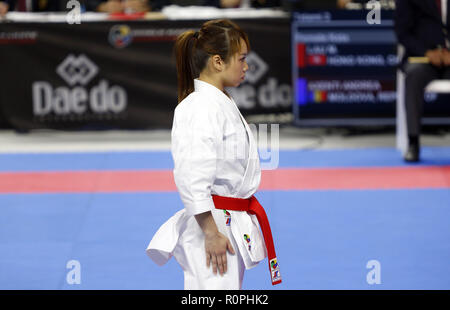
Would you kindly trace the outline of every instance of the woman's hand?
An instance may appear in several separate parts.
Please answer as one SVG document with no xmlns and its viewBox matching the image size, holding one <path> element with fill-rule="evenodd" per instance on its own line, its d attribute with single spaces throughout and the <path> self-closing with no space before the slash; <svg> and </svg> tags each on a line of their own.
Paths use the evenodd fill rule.
<svg viewBox="0 0 450 310">
<path fill-rule="evenodd" d="M 206 261 L 208 269 L 211 263 L 212 265 L 214 275 L 217 274 L 217 270 L 218 268 L 221 275 L 227 272 L 227 254 L 226 256 L 227 249 L 231 254 L 235 254 L 234 250 L 228 238 L 221 233 L 217 231 L 217 233 L 205 234 L 205 243 Z"/>
<path fill-rule="evenodd" d="M 205 243 L 206 263 L 208 268 L 212 263 L 213 273 L 217 275 L 217 269 L 219 269 L 220 274 L 223 275 L 227 270 L 227 258 L 226 254 L 227 250 L 232 254 L 236 254 L 228 238 L 224 235 L 218 231 L 217 227 L 211 212 L 210 211 L 195 215 L 196 220 L 203 231 L 205 236 Z"/>
</svg>

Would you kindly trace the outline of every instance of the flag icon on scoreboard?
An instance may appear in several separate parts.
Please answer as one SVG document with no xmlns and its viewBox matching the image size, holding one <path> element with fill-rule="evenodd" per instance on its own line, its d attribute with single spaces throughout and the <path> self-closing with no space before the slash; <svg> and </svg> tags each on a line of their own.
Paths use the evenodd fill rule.
<svg viewBox="0 0 450 310">
<path fill-rule="evenodd" d="M 320 54 L 316 54 L 312 55 L 308 55 L 307 58 L 307 64 L 311 66 L 325 66 L 327 63 L 327 59 L 326 55 Z"/>
<path fill-rule="evenodd" d="M 316 90 L 315 92 L 314 90 L 314 102 L 319 103 L 321 103 L 327 101 L 327 92 L 325 91 Z"/>
<path fill-rule="evenodd" d="M 327 101 L 327 91 L 323 90 L 312 90 L 312 91 L 308 89 L 308 83 L 307 79 L 301 78 L 300 77 L 297 81 L 296 93 L 297 99 L 297 104 L 302 105 L 310 103 L 322 103 Z"/>
</svg>

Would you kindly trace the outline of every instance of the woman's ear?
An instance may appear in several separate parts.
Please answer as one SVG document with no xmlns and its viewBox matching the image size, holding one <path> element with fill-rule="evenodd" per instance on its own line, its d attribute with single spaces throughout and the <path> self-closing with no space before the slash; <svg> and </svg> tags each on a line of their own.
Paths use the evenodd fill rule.
<svg viewBox="0 0 450 310">
<path fill-rule="evenodd" d="M 213 55 L 211 58 L 211 63 L 213 67 L 216 71 L 220 72 L 224 69 L 224 65 L 225 65 L 223 60 L 222 59 L 219 55 Z"/>
</svg>

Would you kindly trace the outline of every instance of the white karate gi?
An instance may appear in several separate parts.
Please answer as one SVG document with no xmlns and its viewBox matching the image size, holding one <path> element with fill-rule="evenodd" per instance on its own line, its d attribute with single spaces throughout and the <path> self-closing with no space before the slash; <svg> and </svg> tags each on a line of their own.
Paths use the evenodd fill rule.
<svg viewBox="0 0 450 310">
<path fill-rule="evenodd" d="M 260 183 L 261 173 L 256 143 L 249 127 L 240 113 L 234 101 L 213 85 L 198 79 L 194 80 L 195 91 L 181 101 L 175 110 L 172 132 L 172 154 L 174 161 L 174 177 L 180 196 L 185 208 L 179 211 L 160 227 L 148 245 L 146 252 L 150 258 L 159 265 L 164 265 L 173 255 L 183 269 L 185 278 L 184 285 L 185 289 L 241 289 L 244 270 L 253 267 L 268 255 L 256 216 L 240 211 L 228 211 L 229 217 L 224 210 L 215 209 L 211 194 L 239 198 L 249 198 L 255 193 Z M 219 272 L 214 276 L 211 265 L 207 269 L 203 232 L 193 216 L 207 211 L 211 211 L 219 231 L 229 238 L 236 253 L 235 256 L 227 252 L 227 272 L 222 277 Z"/>
</svg>

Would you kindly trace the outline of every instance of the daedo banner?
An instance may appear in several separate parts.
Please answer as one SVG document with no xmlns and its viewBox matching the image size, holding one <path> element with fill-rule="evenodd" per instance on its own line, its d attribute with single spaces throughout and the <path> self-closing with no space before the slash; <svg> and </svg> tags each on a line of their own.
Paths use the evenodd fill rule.
<svg viewBox="0 0 450 310">
<path fill-rule="evenodd" d="M 173 47 L 176 36 L 188 29 L 198 30 L 203 20 L 156 20 L 152 21 L 123 21 L 89 22 L 71 25 L 64 23 L 0 23 L 0 122 L 3 126 L 24 130 L 44 128 L 81 130 L 86 129 L 125 129 L 170 128 L 172 124 L 173 111 L 177 103 L 177 83 Z M 229 90 L 245 116 L 271 113 L 290 112 L 292 104 L 290 40 L 290 22 L 288 18 L 271 18 L 267 19 L 244 19 L 234 20 L 250 35 L 251 51 L 247 58 L 249 68 L 245 82 L 240 87 Z"/>
</svg>

